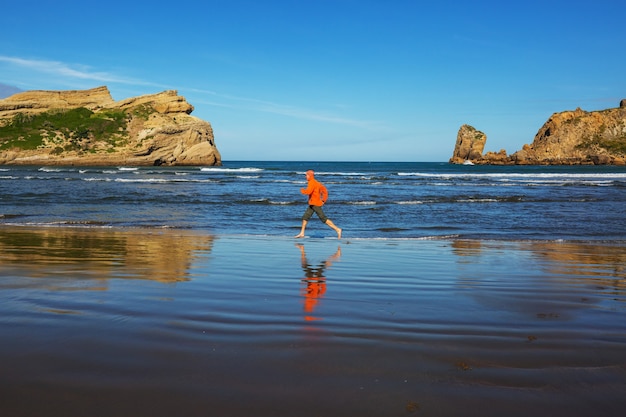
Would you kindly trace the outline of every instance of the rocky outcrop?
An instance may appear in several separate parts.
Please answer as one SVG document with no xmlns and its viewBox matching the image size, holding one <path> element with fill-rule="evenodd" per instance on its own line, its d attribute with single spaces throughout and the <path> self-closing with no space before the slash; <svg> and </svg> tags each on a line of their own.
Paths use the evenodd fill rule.
<svg viewBox="0 0 626 417">
<path fill-rule="evenodd" d="M 148 105 L 154 107 L 155 111 L 161 114 L 171 114 L 182 113 L 191 114 L 195 108 L 192 105 L 188 103 L 184 97 L 178 95 L 176 91 L 170 90 L 157 94 L 140 96 L 123 100 L 116 103 L 116 106 L 123 110 L 127 110 L 141 106 Z"/>
<path fill-rule="evenodd" d="M 473 161 L 482 159 L 482 154 L 486 143 L 487 137 L 483 132 L 477 130 L 472 126 L 465 124 L 458 130 L 457 139 L 452 158 L 448 161 L 451 163 L 463 163 L 466 161 Z"/>
<path fill-rule="evenodd" d="M 190 115 L 195 108 L 173 90 L 116 101 L 112 99 L 107 87 L 100 87 L 88 90 L 64 91 L 29 91 L 16 94 L 0 101 L 0 164 L 95 165 L 221 165 L 221 156 L 215 144 L 213 132 L 210 123 Z M 59 126 L 57 114 L 78 109 L 84 110 L 80 115 L 86 120 L 77 127 Z M 101 124 L 110 122 L 116 123 L 114 132 L 104 132 Z M 28 125 L 31 120 L 45 121 L 34 126 Z M 24 127 L 21 134 L 17 125 Z M 92 120 L 99 124 L 89 125 Z M 48 116 L 56 121 L 47 121 Z"/>
<path fill-rule="evenodd" d="M 553 114 L 537 133 L 531 145 L 526 145 L 519 151 L 511 155 L 511 160 L 517 164 L 609 164 L 624 165 L 626 155 L 626 107 L 589 112 L 578 109 Z"/>
<path fill-rule="evenodd" d="M 35 90 L 18 93 L 0 101 L 0 119 L 10 118 L 18 114 L 39 114 L 54 109 L 66 109 L 84 107 L 91 110 L 96 110 L 105 106 L 109 106 L 115 104 L 107 87 L 102 86 L 97 88 L 85 90 L 51 91 Z"/>
<path fill-rule="evenodd" d="M 461 132 L 467 130 L 464 125 L 459 132 L 451 163 L 462 163 L 465 156 L 475 164 L 520 165 L 580 165 L 584 164 L 603 165 L 626 165 L 626 100 L 621 100 L 619 108 L 613 108 L 600 111 L 585 111 L 579 108 L 573 111 L 566 111 L 553 114 L 539 130 L 531 144 L 525 144 L 522 149 L 509 156 L 504 149 L 497 153 L 491 152 L 478 156 L 467 154 L 467 146 L 462 146 Z M 471 138 L 471 132 L 462 134 Z"/>
</svg>

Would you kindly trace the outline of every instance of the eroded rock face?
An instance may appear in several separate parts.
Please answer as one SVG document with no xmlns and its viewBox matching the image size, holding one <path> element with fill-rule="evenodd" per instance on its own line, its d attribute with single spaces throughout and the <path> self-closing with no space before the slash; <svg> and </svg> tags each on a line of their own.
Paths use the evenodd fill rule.
<svg viewBox="0 0 626 417">
<path fill-rule="evenodd" d="M 620 101 L 620 107 L 597 111 L 588 112 L 579 108 L 573 111 L 555 112 L 539 130 L 531 144 L 525 144 L 522 149 L 509 156 L 504 150 L 482 154 L 486 139 L 485 135 L 466 125 L 462 126 L 457 136 L 457 141 L 451 163 L 463 163 L 466 159 L 478 164 L 509 165 L 513 164 L 526 165 L 578 165 L 583 164 L 606 165 L 626 165 L 626 99 Z"/>
<path fill-rule="evenodd" d="M 0 101 L 0 119 L 10 118 L 19 113 L 24 114 L 36 114 L 55 109 L 65 109 L 83 107 L 93 110 L 107 106 L 113 105 L 115 103 L 110 94 L 107 87 L 102 86 L 94 89 L 86 90 L 51 91 L 35 90 L 18 93 Z"/>
<path fill-rule="evenodd" d="M 472 126 L 465 124 L 458 130 L 457 139 L 453 155 L 449 162 L 452 163 L 462 163 L 468 160 L 472 162 L 482 158 L 482 154 L 486 143 L 487 137 L 483 132 L 477 130 Z"/>
<path fill-rule="evenodd" d="M 537 133 L 531 145 L 525 145 L 523 149 L 510 156 L 513 162 L 519 164 L 616 164 L 623 165 L 626 154 L 626 108 L 621 107 L 605 110 L 588 112 L 579 108 L 573 111 L 566 111 L 553 114 Z"/>
<path fill-rule="evenodd" d="M 190 115 L 195 108 L 175 91 L 171 91 L 114 101 L 105 86 L 89 90 L 71 91 L 31 91 L 19 93 L 0 101 L 0 143 L 5 149 L 0 149 L 0 164 L 87 165 L 221 165 L 221 156 L 216 146 L 211 123 Z M 33 116 L 52 111 L 62 111 L 77 108 L 85 108 L 106 118 L 106 111 L 124 112 L 124 127 L 107 138 L 97 138 L 93 135 L 83 134 L 79 144 L 76 136 L 53 127 L 43 132 L 44 139 L 37 149 L 23 149 L 8 142 L 3 136 L 2 127 L 10 124 L 16 115 Z"/>
<path fill-rule="evenodd" d="M 152 105 L 157 112 L 163 114 L 171 114 L 182 113 L 191 114 L 194 109 L 192 105 L 188 103 L 184 97 L 178 95 L 176 91 L 172 90 L 168 90 L 158 94 L 146 95 L 130 98 L 118 102 L 114 105 L 124 110 L 135 108 L 142 105 Z"/>
</svg>

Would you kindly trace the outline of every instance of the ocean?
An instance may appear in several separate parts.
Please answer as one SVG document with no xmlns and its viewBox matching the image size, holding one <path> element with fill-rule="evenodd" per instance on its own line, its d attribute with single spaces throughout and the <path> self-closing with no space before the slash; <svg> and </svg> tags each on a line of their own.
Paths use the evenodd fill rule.
<svg viewBox="0 0 626 417">
<path fill-rule="evenodd" d="M 306 199 L 298 190 L 305 185 L 304 172 L 308 169 L 316 170 L 316 178 L 328 186 L 330 197 L 325 207 L 326 214 L 344 230 L 344 236 L 351 238 L 429 238 L 456 237 L 472 239 L 527 240 L 590 240 L 623 241 L 626 237 L 626 167 L 588 166 L 466 166 L 443 163 L 287 162 L 255 162 L 225 161 L 222 167 L 140 167 L 0 167 L 0 223 L 14 225 L 103 227 L 177 228 L 231 235 L 291 236 L 298 233 L 301 216 L 306 206 Z M 308 227 L 308 234 L 314 237 L 333 236 L 333 232 L 314 218 Z"/>
<path fill-rule="evenodd" d="M 445 163 L 252 162 L 226 161 L 222 167 L 0 167 L 0 415 L 15 417 L 118 417 L 223 416 L 227 417 L 472 416 L 621 417 L 626 409 L 626 167 L 556 166 L 456 166 Z M 324 211 L 343 231 L 342 239 L 314 217 L 303 239 L 295 239 L 307 201 L 301 193 L 306 169 L 314 169 L 331 194 Z"/>
</svg>

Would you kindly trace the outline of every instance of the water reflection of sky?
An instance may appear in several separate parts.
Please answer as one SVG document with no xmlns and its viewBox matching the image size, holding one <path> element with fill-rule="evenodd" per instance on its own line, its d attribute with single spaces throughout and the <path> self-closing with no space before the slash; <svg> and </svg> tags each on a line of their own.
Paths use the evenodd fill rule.
<svg viewBox="0 0 626 417">
<path fill-rule="evenodd" d="M 621 269 L 626 248 L 613 246 L 551 243 L 442 240 L 368 240 L 304 239 L 239 236 L 211 236 L 177 230 L 146 230 L 59 228 L 0 228 L 0 398 L 0 409 L 8 415 L 26 415 L 21 411 L 30 406 L 34 415 L 47 415 L 51 403 L 66 416 L 96 414 L 109 404 L 114 415 L 191 415 L 211 410 L 228 415 L 297 415 L 406 414 L 405 404 L 419 403 L 427 415 L 447 409 L 446 415 L 460 415 L 478 404 L 490 403 L 485 415 L 544 415 L 548 406 L 550 416 L 593 415 L 622 415 L 624 403 L 625 296 Z M 154 399 L 167 399 L 169 409 Z M 242 403 L 249 408 L 231 411 Z"/>
</svg>

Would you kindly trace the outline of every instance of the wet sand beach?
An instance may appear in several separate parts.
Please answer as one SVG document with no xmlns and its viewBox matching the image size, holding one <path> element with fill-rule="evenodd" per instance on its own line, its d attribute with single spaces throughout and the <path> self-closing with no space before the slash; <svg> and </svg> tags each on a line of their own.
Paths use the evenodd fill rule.
<svg viewBox="0 0 626 417">
<path fill-rule="evenodd" d="M 0 227 L 0 415 L 5 416 L 376 416 L 621 416 L 626 406 L 626 249 L 623 245 L 585 242 L 428 239 L 348 239 L 213 235 L 189 230 L 43 227 Z"/>
</svg>

